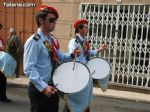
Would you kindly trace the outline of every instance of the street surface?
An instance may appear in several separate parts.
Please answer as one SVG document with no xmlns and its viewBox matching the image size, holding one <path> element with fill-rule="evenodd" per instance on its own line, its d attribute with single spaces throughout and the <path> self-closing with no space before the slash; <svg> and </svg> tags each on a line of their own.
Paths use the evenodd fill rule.
<svg viewBox="0 0 150 112">
<path fill-rule="evenodd" d="M 133 101 L 118 99 L 103 97 L 99 96 L 95 96 L 93 102 L 91 104 L 91 112 L 150 112 L 150 103 L 139 102 L 137 101 Z M 30 112 L 30 105 L 29 100 L 27 94 L 27 88 L 26 88 L 8 87 L 7 90 L 8 97 L 12 99 L 14 101 L 11 103 L 4 103 L 0 102 L 0 112 Z M 59 112 L 62 112 L 64 104 L 62 100 L 60 102 L 60 108 Z"/>
</svg>

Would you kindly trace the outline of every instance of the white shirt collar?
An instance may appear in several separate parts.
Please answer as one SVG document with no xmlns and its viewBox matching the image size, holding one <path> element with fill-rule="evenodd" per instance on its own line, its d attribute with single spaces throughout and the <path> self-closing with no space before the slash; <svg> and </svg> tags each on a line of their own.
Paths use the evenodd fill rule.
<svg viewBox="0 0 150 112">
<path fill-rule="evenodd" d="M 79 36 L 80 40 L 83 41 L 85 40 L 78 32 L 77 36 Z"/>
</svg>

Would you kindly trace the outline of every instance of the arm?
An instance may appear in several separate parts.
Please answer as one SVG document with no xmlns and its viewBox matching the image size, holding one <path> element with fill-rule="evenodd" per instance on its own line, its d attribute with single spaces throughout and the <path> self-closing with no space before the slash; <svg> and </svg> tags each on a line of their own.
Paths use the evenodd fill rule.
<svg viewBox="0 0 150 112">
<path fill-rule="evenodd" d="M 90 57 L 93 56 L 97 56 L 99 52 L 97 49 L 95 50 L 89 50 L 88 52 Z"/>
<path fill-rule="evenodd" d="M 58 50 L 57 51 L 58 55 L 58 59 L 61 61 L 71 61 L 71 58 L 70 53 L 63 53 L 60 49 Z"/>
<path fill-rule="evenodd" d="M 98 49 L 94 50 L 89 50 L 89 54 L 90 56 L 94 56 L 98 55 L 98 53 L 108 49 L 108 45 L 106 44 L 102 44 Z"/>
</svg>

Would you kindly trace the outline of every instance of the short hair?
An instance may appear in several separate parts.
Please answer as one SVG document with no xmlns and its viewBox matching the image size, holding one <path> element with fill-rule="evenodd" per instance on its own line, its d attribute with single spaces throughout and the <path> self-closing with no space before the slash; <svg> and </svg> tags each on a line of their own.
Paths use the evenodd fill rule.
<svg viewBox="0 0 150 112">
<path fill-rule="evenodd" d="M 83 29 L 84 25 L 82 25 L 86 23 L 80 23 L 75 29 L 75 34 L 78 33 L 79 33 L 79 29 Z"/>
<path fill-rule="evenodd" d="M 41 12 L 37 12 L 36 15 L 36 22 L 38 27 L 42 26 L 41 25 L 40 21 L 39 23 L 39 18 L 41 18 L 45 21 L 48 14 L 49 13 L 45 12 L 39 11 Z"/>
<path fill-rule="evenodd" d="M 9 32 L 12 33 L 16 34 L 16 29 L 14 28 L 10 28 Z"/>
</svg>

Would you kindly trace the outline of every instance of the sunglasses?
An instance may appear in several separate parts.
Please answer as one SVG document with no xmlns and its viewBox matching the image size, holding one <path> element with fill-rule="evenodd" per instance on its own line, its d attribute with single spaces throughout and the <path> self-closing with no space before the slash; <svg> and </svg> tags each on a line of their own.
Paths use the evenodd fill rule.
<svg viewBox="0 0 150 112">
<path fill-rule="evenodd" d="M 87 27 L 83 27 L 87 29 L 90 27 L 86 26 Z"/>
<path fill-rule="evenodd" d="M 49 23 L 53 23 L 58 19 L 55 18 L 49 18 Z"/>
</svg>

